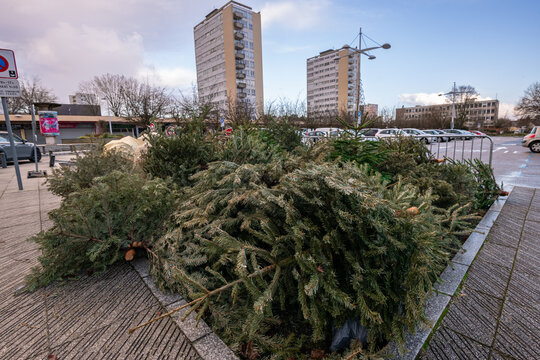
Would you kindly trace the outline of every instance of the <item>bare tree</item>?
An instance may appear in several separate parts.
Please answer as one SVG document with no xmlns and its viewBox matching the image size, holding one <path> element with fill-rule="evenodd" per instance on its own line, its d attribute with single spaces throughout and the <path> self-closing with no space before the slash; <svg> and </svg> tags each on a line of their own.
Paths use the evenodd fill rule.
<svg viewBox="0 0 540 360">
<path fill-rule="evenodd" d="M 147 82 L 140 82 L 133 78 L 126 79 L 121 88 L 122 97 L 125 103 L 125 114 L 127 119 L 140 125 L 146 126 L 154 119 L 163 117 L 166 113 L 171 100 L 168 90 L 164 87 L 155 86 L 151 85 Z"/>
<path fill-rule="evenodd" d="M 130 79 L 122 75 L 112 74 L 107 73 L 102 75 L 96 76 L 91 81 L 84 82 L 79 85 L 79 91 L 82 93 L 89 94 L 85 102 L 90 105 L 99 105 L 101 100 L 105 101 L 108 109 L 113 115 L 117 117 L 125 115 L 126 105 L 123 88 L 126 86 Z"/>
<path fill-rule="evenodd" d="M 87 81 L 79 84 L 78 90 L 75 96 L 80 100 L 82 104 L 91 105 L 92 112 L 96 115 L 100 115 L 101 103 L 102 98 L 102 94 L 94 81 Z"/>
<path fill-rule="evenodd" d="M 456 114 L 454 123 L 456 128 L 463 128 L 463 127 L 467 120 L 467 116 L 472 103 L 474 102 L 479 94 L 473 86 L 467 85 L 459 85 L 455 90 L 453 89 L 446 95 L 446 99 L 449 103 L 453 101 L 455 105 Z"/>
<path fill-rule="evenodd" d="M 228 97 L 227 102 L 227 118 L 230 122 L 233 128 L 242 128 L 247 130 L 251 128 L 255 125 L 256 121 L 256 115 L 255 106 L 249 102 L 231 97 Z"/>
<path fill-rule="evenodd" d="M 523 96 L 520 100 L 518 105 L 515 110 L 520 114 L 522 118 L 528 118 L 532 120 L 540 120 L 540 82 L 535 82 L 527 88 Z"/>
<path fill-rule="evenodd" d="M 21 96 L 19 97 L 8 98 L 8 111 L 13 114 L 18 113 L 28 114 L 31 113 L 31 106 L 35 103 L 57 102 L 57 97 L 52 92 L 52 91 L 44 87 L 38 77 L 34 77 L 30 80 L 26 80 L 22 79 L 20 82 L 21 92 Z"/>
</svg>

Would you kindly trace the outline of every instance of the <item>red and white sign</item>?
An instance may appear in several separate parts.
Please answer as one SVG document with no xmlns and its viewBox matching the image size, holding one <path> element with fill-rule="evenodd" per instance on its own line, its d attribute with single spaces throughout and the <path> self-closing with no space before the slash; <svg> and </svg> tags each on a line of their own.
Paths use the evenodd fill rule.
<svg viewBox="0 0 540 360">
<path fill-rule="evenodd" d="M 42 135 L 47 136 L 59 136 L 59 123 L 57 117 L 57 112 L 53 111 L 38 111 L 40 122 L 40 128 Z"/>
<path fill-rule="evenodd" d="M 173 125 L 166 127 L 166 135 L 170 137 L 175 136 L 176 134 L 175 127 Z"/>
<path fill-rule="evenodd" d="M 18 79 L 18 74 L 15 59 L 14 53 L 12 50 L 4 49 L 0 49 L 0 79 Z"/>
</svg>

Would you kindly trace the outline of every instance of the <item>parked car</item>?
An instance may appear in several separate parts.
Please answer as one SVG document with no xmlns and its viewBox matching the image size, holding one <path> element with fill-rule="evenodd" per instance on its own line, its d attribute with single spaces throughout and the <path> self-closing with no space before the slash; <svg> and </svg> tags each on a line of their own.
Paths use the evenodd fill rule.
<svg viewBox="0 0 540 360">
<path fill-rule="evenodd" d="M 312 142 L 316 142 L 322 138 L 327 136 L 327 134 L 325 132 L 321 131 L 312 131 L 305 133 L 302 139 L 302 142 L 305 143 Z"/>
<path fill-rule="evenodd" d="M 429 137 L 429 134 L 421 130 L 413 128 L 406 128 L 402 130 L 409 135 L 414 136 L 415 138 L 424 142 L 427 144 L 431 143 L 433 141 L 433 137 Z"/>
<path fill-rule="evenodd" d="M 18 160 L 23 160 L 27 159 L 35 163 L 36 159 L 34 157 L 34 147 L 36 147 L 37 152 L 37 162 L 40 161 L 42 156 L 40 150 L 33 143 L 29 143 L 25 140 L 14 134 L 14 141 L 16 149 L 17 155 Z M 9 141 L 9 137 L 7 132 L 0 132 L 0 153 L 5 155 L 7 161 L 12 161 L 14 160 L 12 147 Z"/>
<path fill-rule="evenodd" d="M 459 139 L 463 139 L 468 140 L 472 139 L 472 137 L 476 136 L 476 135 L 468 131 L 460 129 L 444 129 L 445 132 L 451 134 L 460 135 L 464 135 L 463 137 L 459 137 Z"/>
<path fill-rule="evenodd" d="M 437 129 L 429 129 L 427 130 L 423 130 L 425 133 L 435 135 L 439 135 L 436 137 L 432 138 L 432 141 L 437 142 L 447 142 L 451 140 L 449 137 L 444 136 L 440 136 L 446 134 L 444 131 Z"/>
<path fill-rule="evenodd" d="M 470 130 L 468 131 L 478 136 L 487 136 L 486 134 L 480 131 L 476 130 Z"/>
<path fill-rule="evenodd" d="M 397 128 L 379 129 L 373 128 L 369 128 L 371 129 L 366 129 L 362 133 L 363 136 L 369 137 L 386 138 L 390 138 L 398 136 L 410 136 L 402 130 Z"/>
<path fill-rule="evenodd" d="M 534 126 L 530 133 L 523 138 L 522 142 L 522 146 L 525 147 L 529 147 L 530 151 L 536 153 L 540 153 L 540 126 Z"/>
</svg>

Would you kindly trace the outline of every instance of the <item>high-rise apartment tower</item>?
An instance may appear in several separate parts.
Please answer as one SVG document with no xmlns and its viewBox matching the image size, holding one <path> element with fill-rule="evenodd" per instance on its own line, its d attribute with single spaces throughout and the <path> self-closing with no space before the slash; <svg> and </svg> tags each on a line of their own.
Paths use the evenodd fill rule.
<svg viewBox="0 0 540 360">
<path fill-rule="evenodd" d="M 260 13 L 253 12 L 251 8 L 234 1 L 229 1 L 224 6 L 209 13 L 202 22 L 194 27 L 194 32 L 197 78 L 199 101 L 213 104 L 223 112 L 227 110 L 229 102 L 246 102 L 255 108 L 259 115 L 263 110 L 262 45 L 261 40 L 261 17 Z"/>
<path fill-rule="evenodd" d="M 348 114 L 352 114 L 356 111 L 357 73 L 357 58 L 355 50 L 346 45 L 337 50 L 327 50 L 314 57 L 307 59 L 307 111 L 310 116 L 325 115 Z"/>
</svg>

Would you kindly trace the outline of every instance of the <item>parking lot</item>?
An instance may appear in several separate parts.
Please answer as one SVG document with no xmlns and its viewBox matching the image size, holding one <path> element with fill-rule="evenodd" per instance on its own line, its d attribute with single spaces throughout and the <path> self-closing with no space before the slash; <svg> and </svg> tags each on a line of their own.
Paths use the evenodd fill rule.
<svg viewBox="0 0 540 360">
<path fill-rule="evenodd" d="M 516 185 L 528 187 L 540 187 L 540 154 L 533 153 L 527 148 L 521 146 L 521 137 L 512 137 L 492 137 L 493 142 L 492 165 L 496 179 L 499 184 L 516 186 Z M 458 140 L 447 143 L 435 143 L 428 145 L 435 156 L 441 158 L 445 156 L 459 160 L 463 159 L 480 158 L 487 163 L 489 158 L 490 145 L 489 140 L 482 141 L 477 139 L 462 141 Z"/>
</svg>

